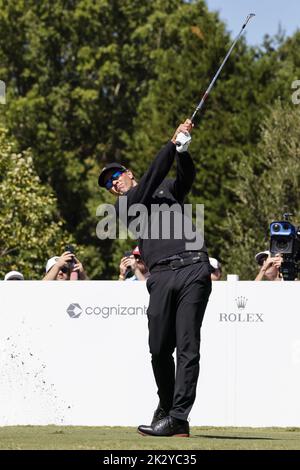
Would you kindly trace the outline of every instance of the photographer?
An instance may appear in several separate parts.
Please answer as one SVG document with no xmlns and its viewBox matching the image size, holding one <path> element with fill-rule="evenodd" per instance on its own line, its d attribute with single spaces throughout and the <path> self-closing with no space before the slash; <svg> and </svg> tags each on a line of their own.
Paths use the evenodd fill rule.
<svg viewBox="0 0 300 470">
<path fill-rule="evenodd" d="M 255 279 L 255 281 L 269 280 L 270 281 L 281 281 L 282 277 L 280 272 L 280 268 L 282 261 L 282 256 L 279 254 L 277 254 L 272 258 L 269 251 L 263 251 L 265 252 L 260 252 L 256 254 L 255 259 L 259 266 L 261 266 L 260 270 Z"/>
<path fill-rule="evenodd" d="M 51 258 L 47 261 L 46 268 L 46 274 L 42 280 L 59 280 L 63 281 L 72 280 L 77 277 L 78 280 L 87 280 L 88 278 L 84 270 L 82 263 L 76 258 L 75 254 L 70 251 L 65 251 L 60 257 L 56 256 Z M 74 273 L 76 275 L 73 277 Z"/>
<path fill-rule="evenodd" d="M 142 261 L 139 249 L 137 246 L 132 252 L 133 253 L 128 252 L 121 260 L 120 265 L 120 269 L 119 280 L 124 281 L 144 281 L 149 277 L 149 273 L 147 268 L 144 262 Z"/>
</svg>

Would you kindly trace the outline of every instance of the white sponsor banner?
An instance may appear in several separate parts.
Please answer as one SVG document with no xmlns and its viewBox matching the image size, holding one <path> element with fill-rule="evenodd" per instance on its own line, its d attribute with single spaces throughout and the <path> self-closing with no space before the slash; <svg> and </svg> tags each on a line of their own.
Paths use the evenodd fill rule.
<svg viewBox="0 0 300 470">
<path fill-rule="evenodd" d="M 93 281 L 83 282 L 50 282 L 32 281 L 4 282 L 0 284 L 0 425 L 50 424 L 123 426 L 149 423 L 158 401 L 149 352 L 146 309 L 148 304 L 148 294 L 144 282 Z M 300 314 L 299 299 L 300 282 L 213 282 L 213 290 L 206 312 L 202 329 L 200 372 L 196 401 L 190 415 L 192 425 L 237 426 L 300 426 Z"/>
</svg>

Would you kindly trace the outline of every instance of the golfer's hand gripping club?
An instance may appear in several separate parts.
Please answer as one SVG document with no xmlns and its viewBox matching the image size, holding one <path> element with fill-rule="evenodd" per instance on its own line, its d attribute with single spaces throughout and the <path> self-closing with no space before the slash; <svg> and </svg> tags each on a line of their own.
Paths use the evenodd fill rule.
<svg viewBox="0 0 300 470">
<path fill-rule="evenodd" d="M 176 148 L 177 152 L 181 153 L 187 151 L 187 150 L 192 138 L 191 137 L 190 133 L 186 131 L 185 133 L 183 132 L 181 132 L 177 135 L 176 140 Z"/>
<path fill-rule="evenodd" d="M 189 145 L 191 141 L 191 137 L 190 133 L 193 127 L 193 123 L 188 119 L 186 119 L 185 122 L 179 125 L 172 140 L 175 143 L 177 152 L 181 153 L 187 151 Z"/>
</svg>

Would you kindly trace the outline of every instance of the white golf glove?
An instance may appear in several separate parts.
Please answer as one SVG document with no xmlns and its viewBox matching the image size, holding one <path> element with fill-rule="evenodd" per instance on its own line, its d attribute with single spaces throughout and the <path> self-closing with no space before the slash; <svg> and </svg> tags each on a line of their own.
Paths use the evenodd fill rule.
<svg viewBox="0 0 300 470">
<path fill-rule="evenodd" d="M 189 132 L 183 133 L 184 132 L 179 132 L 176 138 L 176 148 L 177 152 L 181 153 L 187 151 L 187 150 L 192 138 Z"/>
</svg>

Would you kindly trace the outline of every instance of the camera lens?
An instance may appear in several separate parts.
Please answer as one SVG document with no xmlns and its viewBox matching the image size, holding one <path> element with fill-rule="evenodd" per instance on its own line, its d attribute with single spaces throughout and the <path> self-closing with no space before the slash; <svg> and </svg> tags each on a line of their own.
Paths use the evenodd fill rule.
<svg viewBox="0 0 300 470">
<path fill-rule="evenodd" d="M 276 246 L 277 244 L 277 248 L 278 252 L 284 252 L 288 247 L 288 242 L 284 240 L 278 240 Z"/>
<path fill-rule="evenodd" d="M 290 227 L 289 224 L 285 223 L 284 225 L 283 223 L 283 228 L 285 231 L 289 230 Z"/>
<path fill-rule="evenodd" d="M 273 224 L 273 231 L 275 232 L 279 232 L 281 228 L 281 225 L 277 223 Z"/>
</svg>

